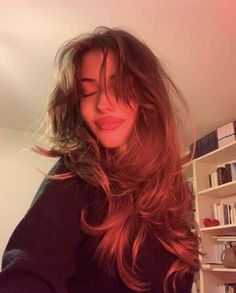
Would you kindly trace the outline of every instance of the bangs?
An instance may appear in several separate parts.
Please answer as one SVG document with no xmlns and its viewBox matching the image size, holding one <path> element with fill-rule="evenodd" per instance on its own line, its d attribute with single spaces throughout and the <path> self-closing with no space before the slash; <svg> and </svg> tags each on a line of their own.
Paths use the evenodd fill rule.
<svg viewBox="0 0 236 293">
<path fill-rule="evenodd" d="M 103 55 L 103 59 L 100 71 L 100 78 L 103 82 L 106 94 L 107 94 L 106 73 L 105 67 L 106 69 L 107 58 L 108 52 L 112 52 L 116 63 L 116 71 L 113 77 L 113 84 L 112 84 L 116 101 L 123 103 L 127 105 L 131 108 L 130 102 L 137 101 L 137 96 L 138 94 L 137 89 L 135 86 L 135 76 L 131 72 L 125 59 L 117 47 L 111 46 L 113 47 L 97 48 L 97 49 L 102 51 Z"/>
</svg>

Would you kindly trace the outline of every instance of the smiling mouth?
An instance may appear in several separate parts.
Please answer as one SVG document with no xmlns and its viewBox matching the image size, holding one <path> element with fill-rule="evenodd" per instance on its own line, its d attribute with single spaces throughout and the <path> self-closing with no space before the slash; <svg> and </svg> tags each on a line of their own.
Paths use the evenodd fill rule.
<svg viewBox="0 0 236 293">
<path fill-rule="evenodd" d="M 97 124 L 98 128 L 101 130 L 113 130 L 117 128 L 122 125 L 124 121 L 120 121 L 122 122 L 106 122 Z"/>
</svg>

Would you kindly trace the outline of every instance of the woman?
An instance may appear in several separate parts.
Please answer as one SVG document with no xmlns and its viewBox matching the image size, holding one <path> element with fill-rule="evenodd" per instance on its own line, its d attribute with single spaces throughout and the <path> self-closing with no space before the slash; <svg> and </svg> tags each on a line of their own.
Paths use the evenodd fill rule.
<svg viewBox="0 0 236 293">
<path fill-rule="evenodd" d="M 191 292 L 194 272 L 199 271 L 198 246 L 198 238 L 190 229 L 191 220 L 189 215 L 190 203 L 190 192 L 183 177 L 181 167 L 181 141 L 178 134 L 177 121 L 171 101 L 171 91 L 178 91 L 151 50 L 143 43 L 130 34 L 122 30 L 99 27 L 91 34 L 76 38 L 64 44 L 57 54 L 58 71 L 56 84 L 48 107 L 49 133 L 53 148 L 49 151 L 35 146 L 34 151 L 49 156 L 61 157 L 43 182 L 29 210 L 12 235 L 5 251 L 3 259 L 3 270 L 0 277 L 0 292 L 153 292 Z"/>
</svg>

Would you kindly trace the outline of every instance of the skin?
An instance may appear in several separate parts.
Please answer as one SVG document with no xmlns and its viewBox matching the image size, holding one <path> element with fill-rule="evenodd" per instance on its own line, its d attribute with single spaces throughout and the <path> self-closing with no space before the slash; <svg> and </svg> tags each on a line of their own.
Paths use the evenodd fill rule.
<svg viewBox="0 0 236 293">
<path fill-rule="evenodd" d="M 113 81 L 112 76 L 116 75 L 116 65 L 114 53 L 109 50 L 107 57 L 105 71 L 106 69 L 106 91 L 101 78 L 100 82 L 101 71 L 101 67 L 103 59 L 103 54 L 101 50 L 92 50 L 85 54 L 80 65 L 79 71 L 80 73 L 80 79 L 84 95 L 81 99 L 80 104 L 80 110 L 83 120 L 95 135 L 102 145 L 107 148 L 117 148 L 121 150 L 125 148 L 127 140 L 134 126 L 137 114 L 138 104 L 133 101 L 130 103 L 132 107 L 127 106 L 124 102 L 118 102 L 116 101 L 113 89 Z M 118 128 L 111 130 L 103 130 L 97 126 L 95 122 L 99 119 L 109 115 L 114 116 L 125 120 Z M 85 79 L 91 79 L 89 80 L 83 80 Z"/>
</svg>

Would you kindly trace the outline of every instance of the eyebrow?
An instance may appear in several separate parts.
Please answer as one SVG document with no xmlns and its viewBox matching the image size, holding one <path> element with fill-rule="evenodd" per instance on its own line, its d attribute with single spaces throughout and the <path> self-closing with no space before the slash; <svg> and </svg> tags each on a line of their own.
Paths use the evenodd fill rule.
<svg viewBox="0 0 236 293">
<path fill-rule="evenodd" d="M 93 82 L 93 83 L 97 82 L 97 80 L 90 78 L 84 77 L 79 80 L 82 82 Z M 115 75 L 111 75 L 109 79 L 111 80 L 112 79 L 116 76 Z"/>
</svg>

